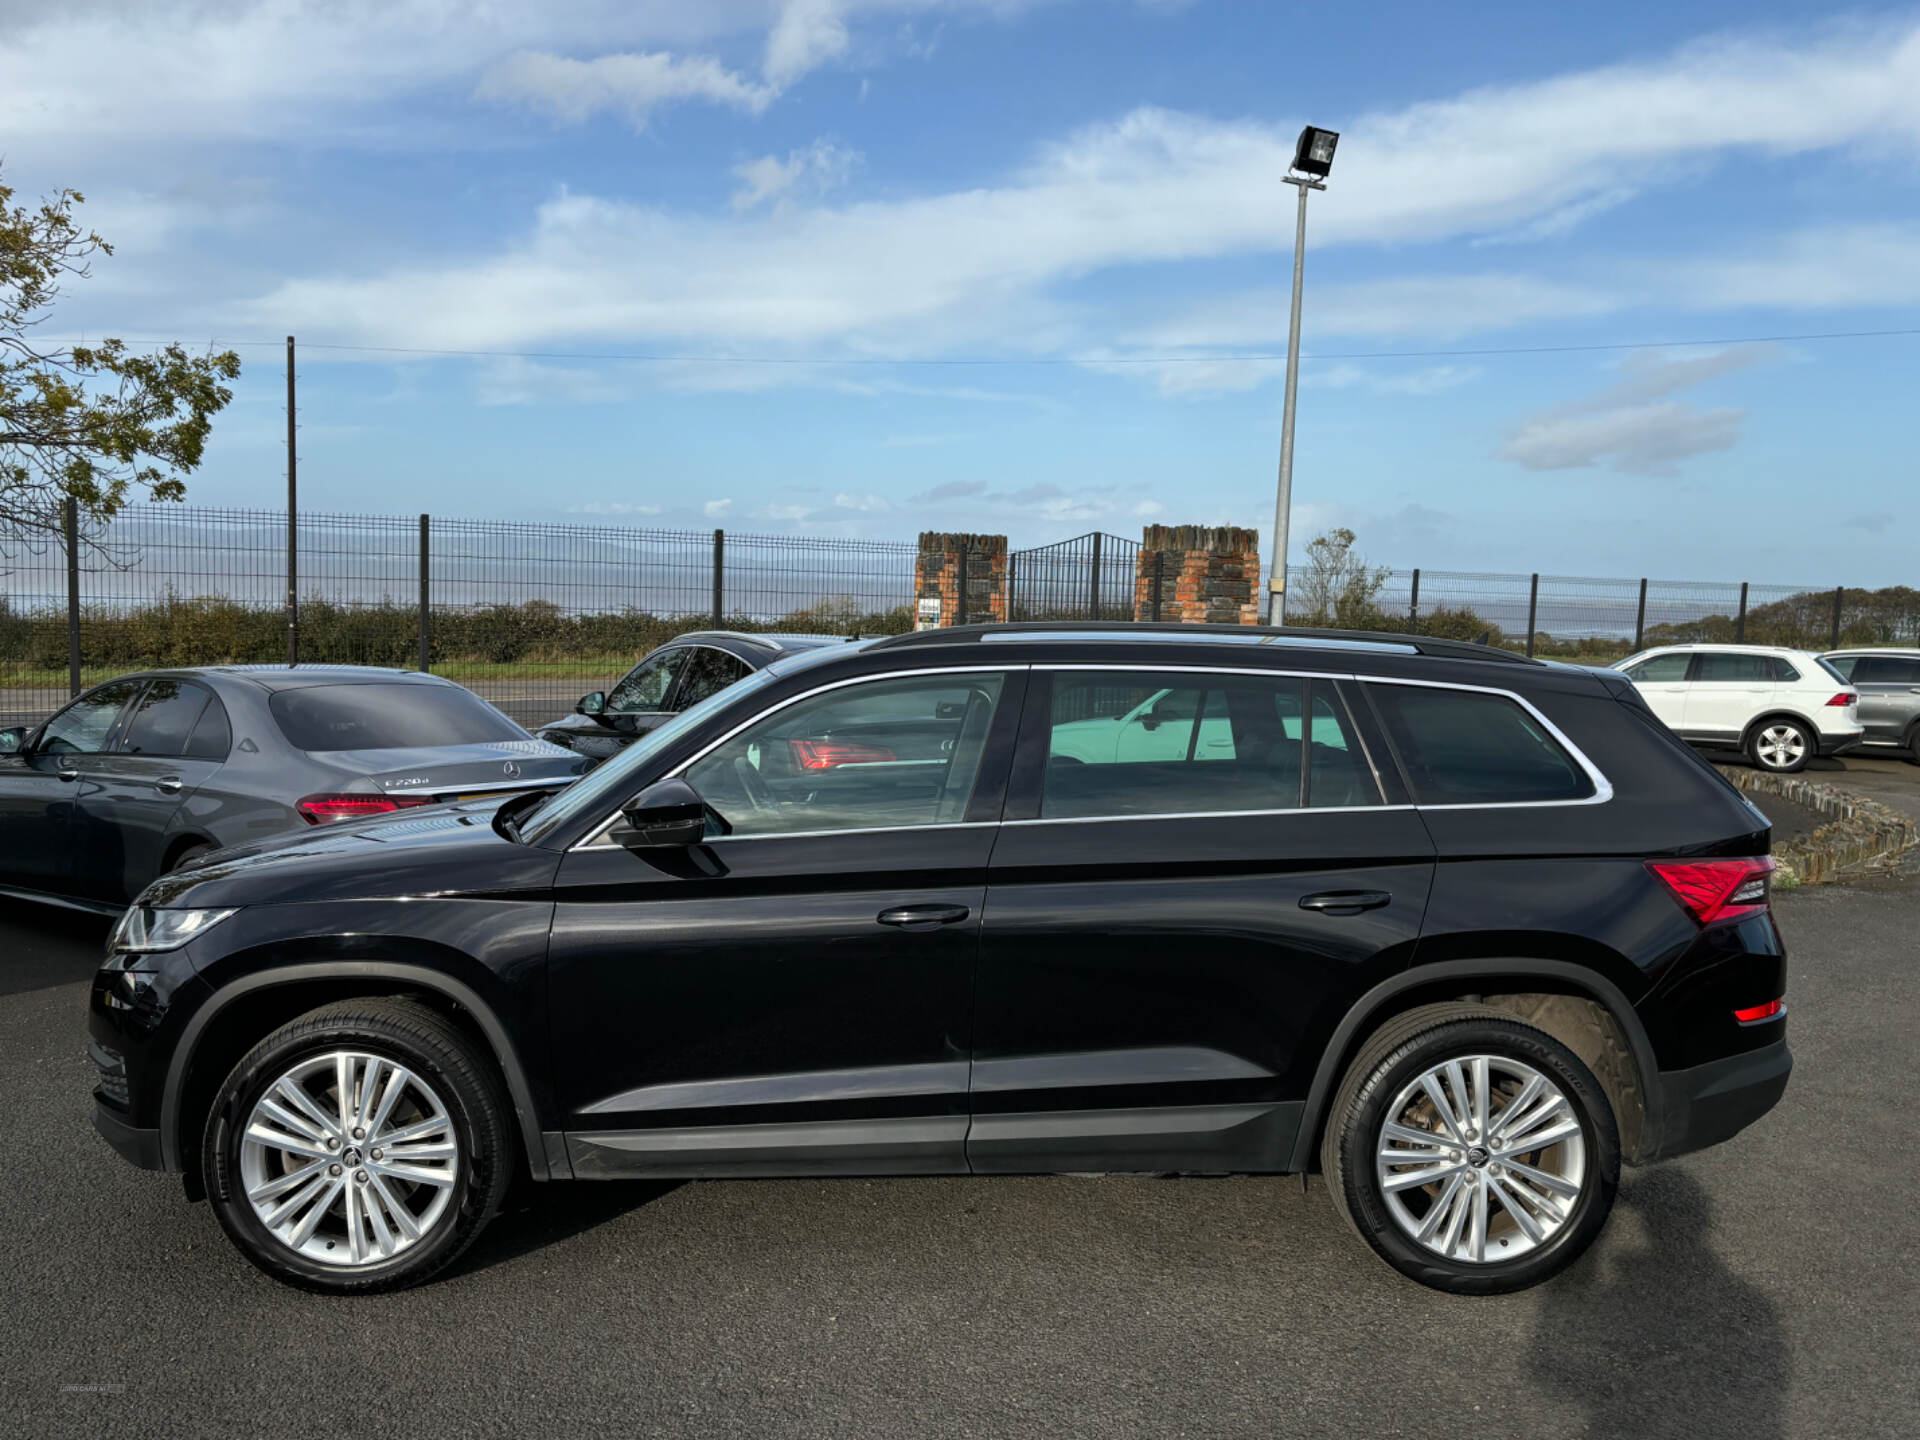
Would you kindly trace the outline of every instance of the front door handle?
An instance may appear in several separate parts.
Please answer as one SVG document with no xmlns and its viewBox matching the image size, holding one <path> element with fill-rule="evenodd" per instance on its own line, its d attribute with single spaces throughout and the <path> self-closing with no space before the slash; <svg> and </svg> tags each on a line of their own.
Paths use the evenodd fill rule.
<svg viewBox="0 0 1920 1440">
<path fill-rule="evenodd" d="M 71 782 L 79 779 L 79 770 L 70 768 L 58 768 L 56 772 L 57 778 L 65 782 Z"/>
<path fill-rule="evenodd" d="M 175 794 L 180 792 L 184 786 L 181 778 L 176 776 L 165 776 L 155 781 L 155 788 L 159 791 L 166 794 Z"/>
<path fill-rule="evenodd" d="M 930 931 L 966 920 L 970 913 L 968 907 L 957 905 L 925 904 L 895 907 L 881 912 L 877 917 L 878 923 L 914 932 Z"/>
<path fill-rule="evenodd" d="M 1304 896 L 1298 901 L 1300 908 L 1318 911 L 1332 915 L 1352 915 L 1389 905 L 1392 898 L 1391 893 L 1379 891 L 1335 891 Z"/>
</svg>

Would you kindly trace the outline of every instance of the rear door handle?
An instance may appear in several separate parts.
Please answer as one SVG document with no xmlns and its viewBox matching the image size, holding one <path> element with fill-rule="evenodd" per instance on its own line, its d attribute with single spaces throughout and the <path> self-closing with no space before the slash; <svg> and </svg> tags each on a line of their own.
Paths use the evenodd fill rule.
<svg viewBox="0 0 1920 1440">
<path fill-rule="evenodd" d="M 966 920 L 970 914 L 969 907 L 957 905 L 925 904 L 895 907 L 881 912 L 877 917 L 878 923 L 914 932 L 930 931 Z"/>
<path fill-rule="evenodd" d="M 183 782 L 181 778 L 176 776 L 166 776 L 155 781 L 155 788 L 163 793 L 172 794 L 180 792 L 183 787 Z"/>
<path fill-rule="evenodd" d="M 1320 911 L 1332 915 L 1352 915 L 1391 904 L 1391 893 L 1379 891 L 1338 891 L 1320 893 L 1303 897 L 1298 902 L 1301 909 Z"/>
</svg>

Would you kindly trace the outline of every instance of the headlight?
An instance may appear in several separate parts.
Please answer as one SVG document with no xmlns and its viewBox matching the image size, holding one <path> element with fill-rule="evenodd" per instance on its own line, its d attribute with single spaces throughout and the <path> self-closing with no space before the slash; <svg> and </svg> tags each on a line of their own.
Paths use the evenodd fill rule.
<svg viewBox="0 0 1920 1440">
<path fill-rule="evenodd" d="M 112 933 L 108 947 L 110 953 L 154 953 L 174 950 L 235 913 L 237 909 L 157 909 L 136 904 L 125 912 Z"/>
</svg>

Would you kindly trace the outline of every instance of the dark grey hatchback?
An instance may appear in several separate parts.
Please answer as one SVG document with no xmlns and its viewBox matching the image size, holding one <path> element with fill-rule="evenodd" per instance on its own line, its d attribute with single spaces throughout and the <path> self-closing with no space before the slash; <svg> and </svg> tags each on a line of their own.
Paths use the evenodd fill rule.
<svg viewBox="0 0 1920 1440">
<path fill-rule="evenodd" d="M 1650 714 L 1628 680 L 1439 640 L 1249 629 L 1003 626 L 943 630 L 792 654 L 693 706 L 558 794 L 448 806 L 245 847 L 155 882 L 123 921 L 90 994 L 98 1130 L 132 1162 L 184 1174 L 249 1259 L 280 1279 L 333 1293 L 394 1287 L 433 1275 L 470 1244 L 516 1178 L 1323 1172 L 1331 1200 L 1386 1262 L 1418 1281 L 1462 1294 L 1513 1290 L 1553 1275 L 1591 1244 L 1608 1215 L 1621 1169 L 1724 1141 L 1772 1107 L 1788 1083 L 1785 951 L 1769 905 L 1769 821 Z"/>
<path fill-rule="evenodd" d="M 286 831 L 374 816 L 437 801 L 551 788 L 583 770 L 580 759 L 534 738 L 464 687 L 418 672 L 317 665 L 160 670 L 123 676 L 87 691 L 38 727 L 0 731 L 0 893 L 116 914 L 154 878 L 215 849 Z"/>
</svg>

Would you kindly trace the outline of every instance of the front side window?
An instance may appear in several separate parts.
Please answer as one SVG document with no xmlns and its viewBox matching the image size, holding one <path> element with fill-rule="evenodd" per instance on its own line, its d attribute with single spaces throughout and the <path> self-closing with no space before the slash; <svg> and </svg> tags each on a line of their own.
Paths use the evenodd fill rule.
<svg viewBox="0 0 1920 1440">
<path fill-rule="evenodd" d="M 678 649 L 646 659 L 618 683 L 609 695 L 605 709 L 608 714 L 657 712 L 664 709 L 674 681 L 686 663 L 690 652 L 684 649 Z"/>
<path fill-rule="evenodd" d="M 1406 767 L 1416 803 L 1429 805 L 1545 802 L 1585 799 L 1596 793 L 1593 781 L 1535 716 L 1509 697 L 1483 692 L 1369 682 L 1369 692 Z"/>
<path fill-rule="evenodd" d="M 139 687 L 138 680 L 123 680 L 107 684 L 81 697 L 47 723 L 36 744 L 36 752 L 48 754 L 91 754 L 103 751 L 110 731 L 121 710 Z"/>
<path fill-rule="evenodd" d="M 676 708 L 683 709 L 700 702 L 733 684 L 750 673 L 749 667 L 737 657 L 715 648 L 702 646 L 692 649 L 684 667 L 679 691 L 675 699 Z"/>
<path fill-rule="evenodd" d="M 1333 690 L 1316 684 L 1308 724 L 1307 681 L 1295 677 L 1216 674 L 1130 674 L 1126 672 L 1060 672 L 1055 675 L 1040 819 L 1069 819 L 1234 812 L 1380 803 L 1371 775 Z"/>
<path fill-rule="evenodd" d="M 1767 683 L 1773 681 L 1773 673 L 1768 656 L 1722 652 L 1702 652 L 1699 657 L 1699 667 L 1695 678 L 1702 683 Z"/>
<path fill-rule="evenodd" d="M 798 702 L 760 720 L 689 767 L 685 778 L 728 823 L 734 836 L 830 830 L 924 826 L 964 820 L 1004 681 L 1000 673 L 920 676 L 843 686 Z"/>
<path fill-rule="evenodd" d="M 1625 668 L 1624 673 L 1636 683 L 1673 683 L 1686 681 L 1691 656 L 1686 652 L 1657 655 Z"/>
<path fill-rule="evenodd" d="M 301 687 L 276 691 L 269 701 L 270 711 L 290 745 L 308 753 L 445 746 L 529 740 L 528 734 L 469 690 L 454 685 L 375 682 Z"/>
<path fill-rule="evenodd" d="M 161 757 L 178 757 L 187 753 L 188 742 L 210 698 L 208 692 L 198 685 L 171 679 L 151 681 L 131 713 L 120 747 L 127 754 Z"/>
</svg>

